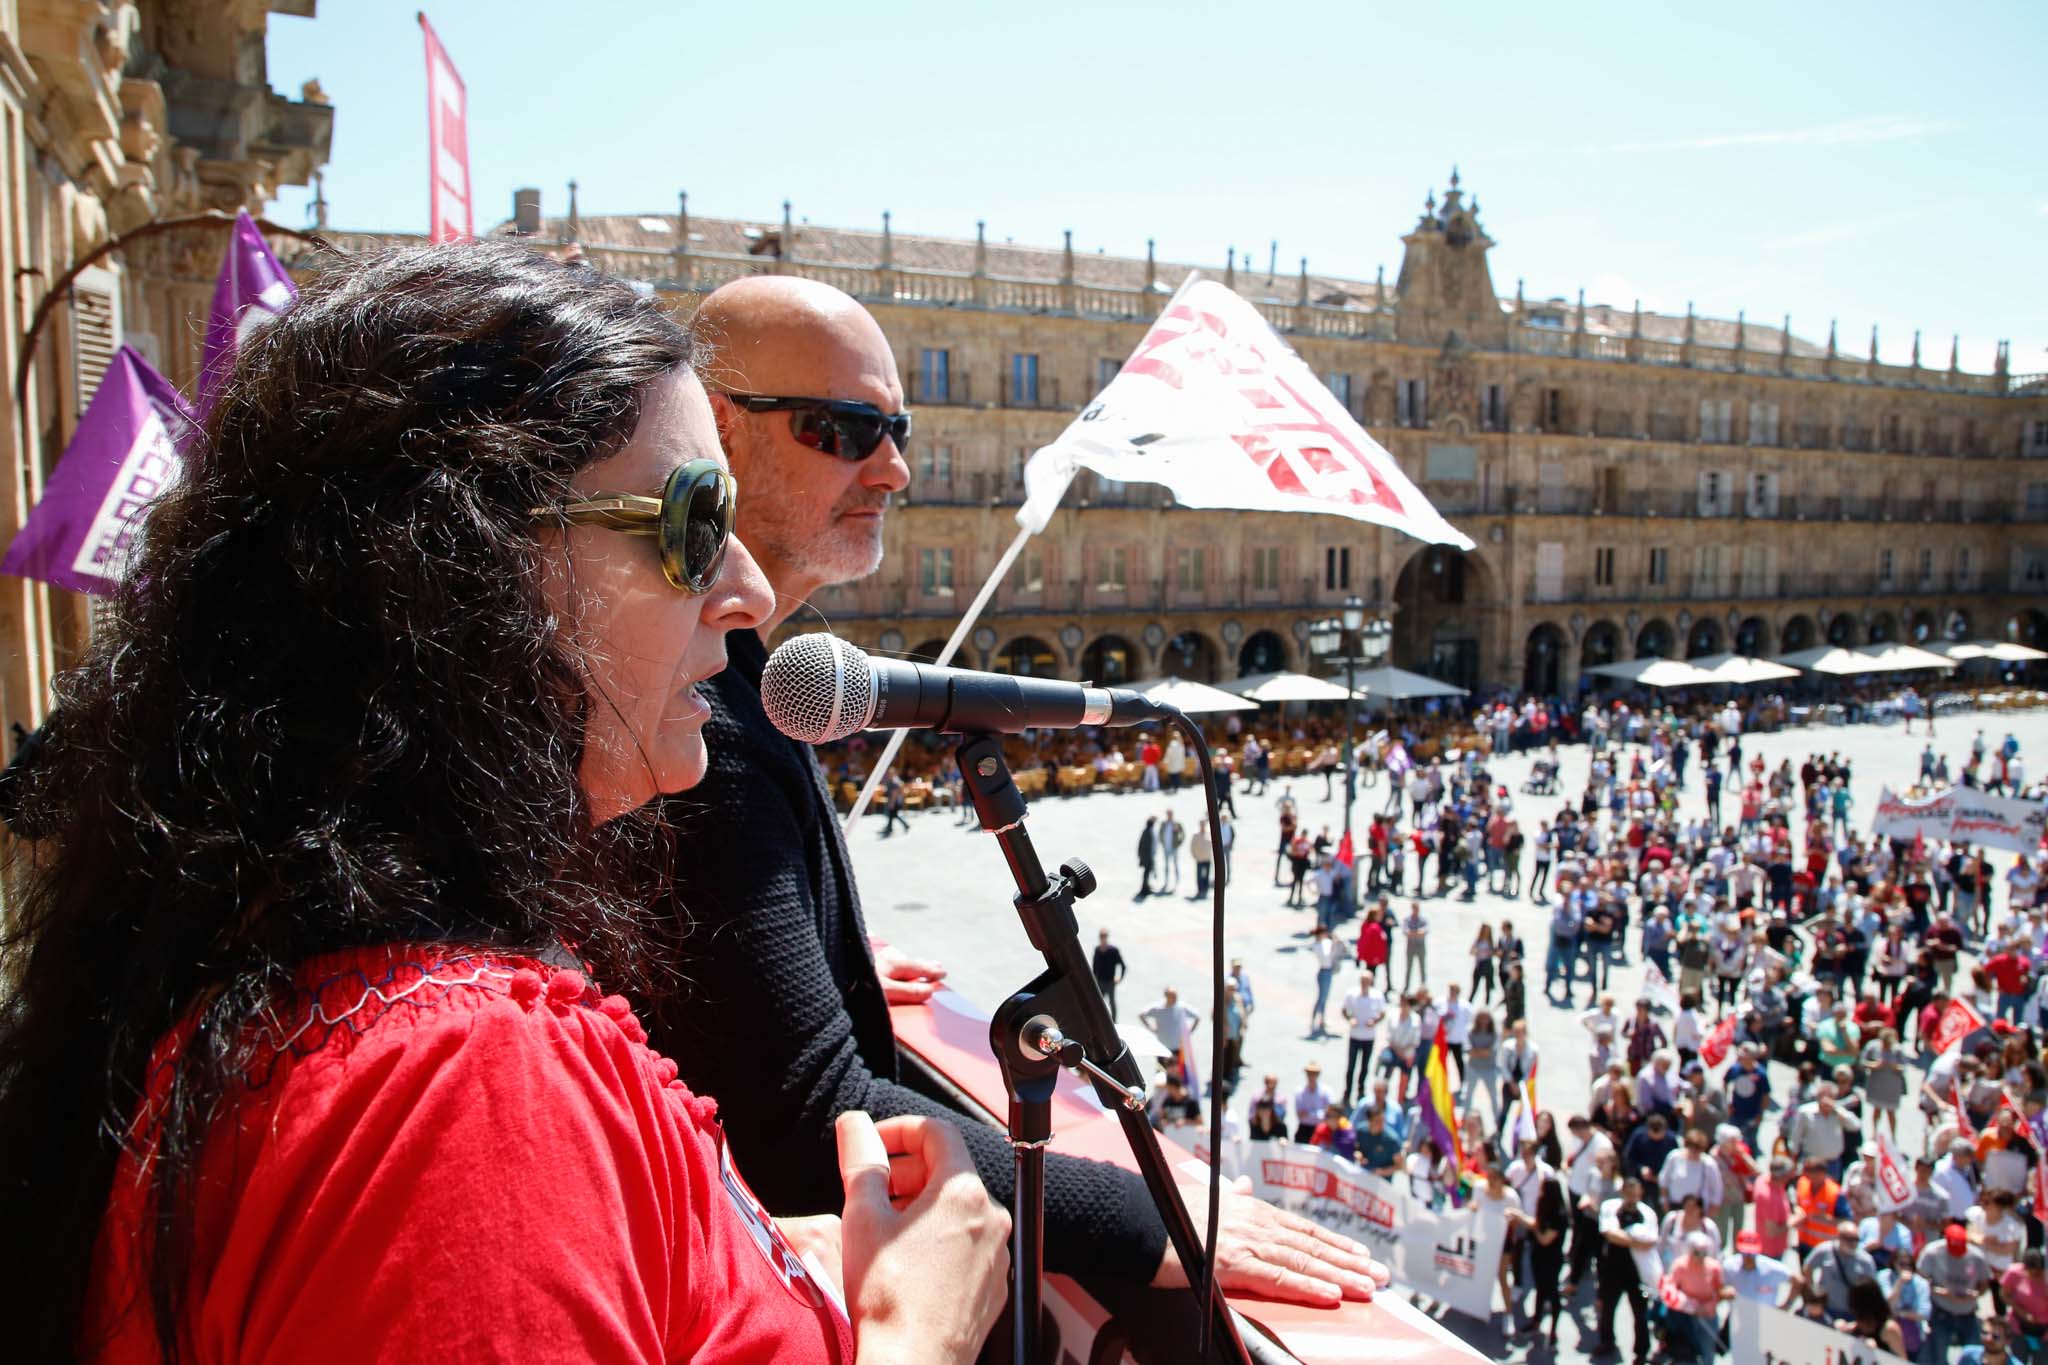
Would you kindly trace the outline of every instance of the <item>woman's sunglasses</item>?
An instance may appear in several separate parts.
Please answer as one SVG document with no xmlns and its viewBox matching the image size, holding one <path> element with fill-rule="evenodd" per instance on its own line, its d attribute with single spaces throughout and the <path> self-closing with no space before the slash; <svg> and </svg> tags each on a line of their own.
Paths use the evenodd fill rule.
<svg viewBox="0 0 2048 1365">
<path fill-rule="evenodd" d="M 749 412 L 791 411 L 791 433 L 800 444 L 849 462 L 860 462 L 872 455 L 886 435 L 892 439 L 899 455 L 907 448 L 912 426 L 911 413 L 884 414 L 876 405 L 864 401 L 740 394 L 726 394 L 735 405 Z"/>
<path fill-rule="evenodd" d="M 569 525 L 594 525 L 624 534 L 657 537 L 661 568 L 672 585 L 695 596 L 709 592 L 717 582 L 735 521 L 737 481 L 721 464 L 708 458 L 685 462 L 666 478 L 659 498 L 606 491 L 553 508 L 529 508 L 530 516 L 552 518 Z"/>
</svg>

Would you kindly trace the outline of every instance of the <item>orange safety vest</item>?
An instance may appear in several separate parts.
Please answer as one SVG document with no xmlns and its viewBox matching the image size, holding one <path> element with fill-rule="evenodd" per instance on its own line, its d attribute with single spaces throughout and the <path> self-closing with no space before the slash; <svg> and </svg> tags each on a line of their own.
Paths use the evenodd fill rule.
<svg viewBox="0 0 2048 1365">
<path fill-rule="evenodd" d="M 1810 1177 L 1801 1176 L 1794 1186 L 1795 1203 L 1805 1215 L 1799 1226 L 1799 1240 L 1803 1248 L 1812 1249 L 1832 1241 L 1836 1234 L 1835 1208 L 1840 1194 L 1838 1182 L 1824 1176 L 1816 1187 Z"/>
</svg>

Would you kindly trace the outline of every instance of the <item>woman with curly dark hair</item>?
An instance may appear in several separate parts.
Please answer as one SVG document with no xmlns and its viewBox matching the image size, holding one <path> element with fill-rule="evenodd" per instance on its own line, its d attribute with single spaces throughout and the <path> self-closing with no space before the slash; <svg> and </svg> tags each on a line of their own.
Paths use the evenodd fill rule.
<svg viewBox="0 0 2048 1365">
<path fill-rule="evenodd" d="M 511 245 L 470 244 L 381 255 L 332 268 L 250 343 L 175 486 L 148 516 L 135 559 L 84 664 L 64 679 L 48 747 L 24 779 L 48 833 L 16 870 L 0 1043 L 0 1305 L 12 1359 L 842 1359 L 971 1357 L 1002 1301 L 1006 1228 L 946 1124 L 842 1118 L 845 1227 L 770 1221 L 726 1159 L 713 1103 L 684 1090 L 621 999 L 592 988 L 585 963 L 630 986 L 656 969 L 636 906 L 659 832 L 640 808 L 702 776 L 700 681 L 724 665 L 724 635 L 765 618 L 770 589 L 730 529 L 734 497 L 687 333 L 631 288 Z"/>
</svg>

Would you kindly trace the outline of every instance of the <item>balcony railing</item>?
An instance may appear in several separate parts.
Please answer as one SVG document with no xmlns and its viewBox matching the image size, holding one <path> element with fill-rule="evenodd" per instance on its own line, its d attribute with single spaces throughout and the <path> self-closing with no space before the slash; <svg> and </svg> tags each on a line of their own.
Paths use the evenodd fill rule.
<svg viewBox="0 0 2048 1365">
<path fill-rule="evenodd" d="M 884 265 L 848 265 L 804 260 L 800 235 L 791 255 L 709 252 L 673 247 L 580 243 L 585 261 L 609 274 L 700 294 L 735 279 L 764 274 L 791 274 L 827 282 L 863 300 L 886 304 L 1080 316 L 1121 321 L 1147 321 L 1156 316 L 1165 298 L 1156 288 L 1096 286 L 1072 280 L 1015 279 L 991 274 Z M 1977 394 L 2037 395 L 2048 388 L 2045 376 L 1949 372 L 1944 368 L 1877 364 L 1864 359 L 1777 354 L 1771 351 L 1604 335 L 1510 316 L 1503 348 L 1508 353 L 1570 357 L 1596 363 L 1686 366 L 1709 372 L 1749 372 L 1846 383 Z M 1398 313 L 1391 301 L 1384 307 L 1281 302 L 1254 299 L 1254 306 L 1280 331 L 1296 335 L 1385 342 L 1394 338 Z M 347 250 L 387 241 L 374 234 L 330 233 Z"/>
<path fill-rule="evenodd" d="M 1663 583 L 1649 583 L 1640 579 L 1602 584 L 1587 575 L 1566 575 L 1547 593 L 1545 585 L 1531 584 L 1523 595 L 1524 605 L 1562 605 L 1729 601 L 1888 596 L 1915 596 L 1939 593 L 1990 595 L 2007 591 L 2004 577 L 1982 574 L 1938 574 L 1929 579 L 1897 574 L 1886 580 L 1875 574 L 1784 573 L 1754 583 L 1739 573 L 1705 576 L 1673 571 Z"/>
<path fill-rule="evenodd" d="M 971 406 L 973 402 L 971 375 L 961 371 L 953 371 L 946 375 L 930 376 L 920 373 L 907 375 L 904 386 L 913 406 Z"/>
<path fill-rule="evenodd" d="M 1057 409 L 1061 407 L 1059 381 L 1057 377 L 1039 377 L 1035 384 L 1019 386 L 1013 382 L 1013 376 L 1006 373 L 999 380 L 998 406 L 1011 409 Z"/>
</svg>

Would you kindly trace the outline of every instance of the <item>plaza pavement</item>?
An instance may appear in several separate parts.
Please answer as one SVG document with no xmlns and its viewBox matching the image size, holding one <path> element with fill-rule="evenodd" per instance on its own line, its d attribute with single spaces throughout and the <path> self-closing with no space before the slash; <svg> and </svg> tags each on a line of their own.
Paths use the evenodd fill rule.
<svg viewBox="0 0 2048 1365">
<path fill-rule="evenodd" d="M 881 818 L 867 817 L 850 839 L 869 932 L 946 965 L 951 985 L 987 1009 L 1041 969 L 1010 904 L 1013 886 L 994 839 L 945 810 L 909 814 L 910 830 L 883 839 Z M 1127 1026 L 1170 985 L 1205 1018 L 1202 1058 L 1208 1060 L 1210 901 L 1190 901 L 1194 878 L 1184 850 L 1179 891 L 1134 901 L 1139 879 L 1135 850 L 1144 819 L 1171 809 L 1191 833 L 1204 808 L 1198 792 L 1101 794 L 1034 800 L 1027 826 L 1046 867 L 1080 856 L 1097 872 L 1100 890 L 1078 906 L 1084 950 L 1106 926 L 1129 967 L 1116 1004 Z M 1306 831 L 1342 830 L 1341 775 L 1326 802 L 1321 778 L 1276 780 L 1264 796 L 1235 795 L 1237 837 L 1226 924 L 1227 953 L 1245 960 L 1257 1006 L 1246 1027 L 1244 1084 L 1256 1089 L 1262 1073 L 1278 1074 L 1284 1094 L 1299 1088 L 1308 1061 L 1320 1062 L 1327 1090 L 1341 1087 L 1346 1055 L 1340 999 L 1358 985 L 1355 973 L 1339 972 L 1326 1017 L 1334 1037 L 1307 1036 L 1316 975 L 1307 948 L 1314 910 L 1288 908 L 1273 878 L 1278 796 L 1291 783 Z M 1582 975 L 1569 1008 L 1545 1000 L 1542 978 L 1548 907 L 1488 894 L 1483 879 L 1476 901 L 1460 900 L 1461 889 L 1422 902 L 1429 924 L 1428 983 L 1439 1000 L 1452 980 L 1470 986 L 1470 944 L 1479 923 L 1512 920 L 1525 944 L 1530 1032 L 1540 1048 L 1539 1102 L 1560 1118 L 1586 1109 L 1590 1088 L 1586 1034 L 1577 1017 L 1591 997 Z M 1787 757 L 1796 769 L 1808 753 L 1840 752 L 1852 765 L 1853 820 L 1865 832 L 1881 786 L 1913 781 L 1925 738 L 1894 726 L 1806 726 L 1743 738 L 1745 760 L 1760 752 L 1771 769 Z M 2010 730 L 2035 768 L 2048 756 L 2048 711 L 1944 715 L 1937 724 L 1936 747 L 1956 766 L 1979 727 L 1993 746 Z M 1563 780 L 1555 797 L 1524 795 L 1532 757 L 1516 754 L 1493 761 L 1494 779 L 1507 787 L 1526 832 L 1583 792 L 1590 756 L 1584 745 L 1563 747 Z M 1610 987 L 1624 1016 L 1644 985 L 1637 924 L 1630 923 L 1626 965 L 1617 965 Z M 1453 1313 L 1445 1323 L 1496 1359 L 1524 1360 L 1523 1349 Z M 1352 816 L 1358 838 L 1388 797 L 1385 779 L 1359 794 Z M 1910 1101 L 1901 1107 L 1901 1149 L 1912 1155 L 1922 1144 L 1921 1118 Z M 1704 814 L 1704 793 L 1695 761 L 1680 803 L 1682 815 Z M 1557 1356 L 1540 1347 L 1528 1360 L 1579 1360 L 1573 1329 L 1565 1327 Z M 1357 920 L 1336 929 L 1349 961 Z M 1774 1091 L 1790 1090 L 1791 1071 L 1773 1066 Z M 1723 816 L 1734 820 L 1733 792 L 1724 795 Z M 1996 869 L 2002 875 L 2012 855 L 1999 854 Z M 1525 884 L 1534 858 L 1524 855 Z"/>
</svg>

